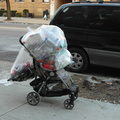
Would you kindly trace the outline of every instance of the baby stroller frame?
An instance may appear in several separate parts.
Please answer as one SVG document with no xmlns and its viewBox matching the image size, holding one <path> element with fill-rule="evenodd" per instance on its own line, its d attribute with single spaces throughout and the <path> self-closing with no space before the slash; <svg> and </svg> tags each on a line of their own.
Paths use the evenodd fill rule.
<svg viewBox="0 0 120 120">
<path fill-rule="evenodd" d="M 28 48 L 26 48 L 26 46 L 22 43 L 21 38 L 22 40 L 22 36 L 19 41 L 20 41 L 21 45 L 24 46 L 27 51 L 33 59 L 33 68 L 29 68 L 31 72 L 32 72 L 35 79 L 29 84 L 33 87 L 34 92 L 30 92 L 27 96 L 27 102 L 31 105 L 36 105 L 38 104 L 40 100 L 40 96 L 45 97 L 56 97 L 65 95 L 69 95 L 69 99 L 66 99 L 64 102 L 64 107 L 67 109 L 72 109 L 74 106 L 74 100 L 76 100 L 78 96 L 79 88 L 77 85 L 76 86 L 70 76 L 66 76 L 62 77 L 59 75 L 58 71 L 49 71 L 42 67 L 42 66 L 36 59 L 33 54 L 32 55 Z M 56 90 L 56 88 L 54 91 L 54 86 L 57 86 L 62 85 L 62 88 L 60 90 Z M 70 82 L 70 85 L 67 83 Z M 64 85 L 64 89 L 63 87 Z"/>
</svg>

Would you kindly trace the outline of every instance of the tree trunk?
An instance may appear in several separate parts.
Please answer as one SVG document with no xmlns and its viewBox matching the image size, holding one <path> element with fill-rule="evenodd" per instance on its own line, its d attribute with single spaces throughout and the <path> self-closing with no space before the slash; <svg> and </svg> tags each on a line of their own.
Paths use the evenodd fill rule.
<svg viewBox="0 0 120 120">
<path fill-rule="evenodd" d="M 11 20 L 11 14 L 10 1 L 8 0 L 6 0 L 7 13 L 7 20 Z"/>
</svg>

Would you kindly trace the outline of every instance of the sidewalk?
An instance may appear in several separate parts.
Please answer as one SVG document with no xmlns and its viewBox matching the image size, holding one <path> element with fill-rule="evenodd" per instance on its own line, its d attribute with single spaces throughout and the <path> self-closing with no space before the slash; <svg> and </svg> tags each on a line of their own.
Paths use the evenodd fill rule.
<svg viewBox="0 0 120 120">
<path fill-rule="evenodd" d="M 45 20 L 42 18 L 31 18 L 25 17 L 27 18 L 23 17 L 11 17 L 12 20 L 8 21 L 7 19 L 6 21 L 7 17 L 0 17 L 0 24 L 1 22 L 6 23 L 4 22 L 9 23 L 17 23 L 30 24 L 41 24 L 39 25 L 44 24 L 49 24 L 50 20 L 49 18 L 49 20 Z"/>
<path fill-rule="evenodd" d="M 75 106 L 74 106 L 73 110 L 69 110 L 65 109 L 63 104 L 65 100 L 69 98 L 68 96 L 60 97 L 43 97 L 41 98 L 41 102 L 36 106 L 32 106 L 27 103 L 26 98 L 28 93 L 33 91 L 31 86 L 29 86 L 30 80 L 23 82 L 16 82 L 13 84 L 8 86 L 4 86 L 8 84 L 1 83 L 0 86 L 0 120 L 75 120 L 101 120 L 119 120 L 120 118 L 120 105 L 113 104 L 102 102 L 95 100 L 93 100 L 82 98 L 79 97 L 75 102 Z M 9 76 L 9 71 L 13 63 L 2 61 L 0 61 L 0 68 L 1 66 L 0 75 L 0 82 L 2 81 L 6 81 Z"/>
</svg>

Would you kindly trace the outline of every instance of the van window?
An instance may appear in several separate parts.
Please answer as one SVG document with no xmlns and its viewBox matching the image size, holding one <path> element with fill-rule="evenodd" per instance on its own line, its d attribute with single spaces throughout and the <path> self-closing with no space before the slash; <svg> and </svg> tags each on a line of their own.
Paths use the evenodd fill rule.
<svg viewBox="0 0 120 120">
<path fill-rule="evenodd" d="M 86 26 L 87 21 L 88 17 L 89 8 L 86 6 L 76 6 L 72 7 L 68 7 L 63 10 L 59 16 L 58 20 L 57 18 L 58 22 L 59 25 L 63 25 L 69 27 L 85 28 Z"/>
<path fill-rule="evenodd" d="M 94 8 L 94 12 L 93 12 L 91 20 L 89 22 L 89 29 L 94 29 L 108 31 L 120 31 L 120 8 L 116 7 L 106 6 L 98 7 L 100 6 L 95 6 Z"/>
</svg>

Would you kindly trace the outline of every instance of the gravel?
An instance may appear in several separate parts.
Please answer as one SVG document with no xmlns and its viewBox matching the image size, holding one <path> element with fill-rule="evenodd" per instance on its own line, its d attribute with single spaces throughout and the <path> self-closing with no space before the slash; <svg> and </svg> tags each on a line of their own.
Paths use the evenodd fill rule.
<svg viewBox="0 0 120 120">
<path fill-rule="evenodd" d="M 96 77 L 90 76 L 88 77 L 80 75 L 76 74 L 78 75 L 73 74 L 75 75 L 72 75 L 72 79 L 74 79 L 74 82 L 78 85 L 80 89 L 79 93 L 79 97 L 81 97 L 91 99 L 107 102 L 115 104 L 120 104 L 120 82 L 119 80 L 111 79 L 103 79 L 103 78 L 101 79 Z M 93 80 L 93 82 L 89 81 L 92 80 Z M 87 85 L 86 83 L 87 80 Z"/>
</svg>

